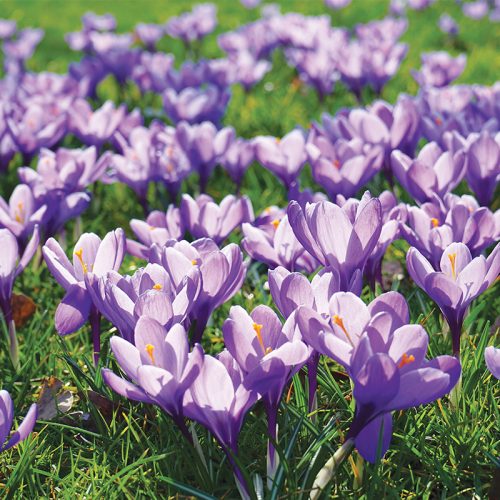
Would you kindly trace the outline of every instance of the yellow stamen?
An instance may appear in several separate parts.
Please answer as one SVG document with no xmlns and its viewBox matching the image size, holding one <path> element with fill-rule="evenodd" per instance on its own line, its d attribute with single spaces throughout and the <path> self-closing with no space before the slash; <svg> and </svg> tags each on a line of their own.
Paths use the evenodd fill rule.
<svg viewBox="0 0 500 500">
<path fill-rule="evenodd" d="M 159 291 L 163 289 L 161 288 L 163 288 L 161 284 L 155 284 L 153 287 L 154 290 L 158 290 Z"/>
<path fill-rule="evenodd" d="M 257 337 L 260 345 L 261 345 L 263 351 L 266 353 L 266 348 L 265 348 L 263 340 L 261 331 L 263 327 L 263 325 L 255 323 L 253 323 L 253 327 Z"/>
<path fill-rule="evenodd" d="M 276 231 L 280 223 L 280 220 L 276 219 L 271 222 L 271 223 L 273 226 Z"/>
<path fill-rule="evenodd" d="M 265 353 L 266 355 L 272 352 L 274 350 L 270 347 L 268 347 L 265 349 Z"/>
<path fill-rule="evenodd" d="M 15 212 L 15 220 L 19 223 L 24 223 L 24 218 L 25 220 L 24 213 L 24 207 L 22 202 L 19 202 L 17 206 L 17 210 Z"/>
<path fill-rule="evenodd" d="M 456 278 L 456 253 L 451 253 L 447 255 L 450 262 L 452 270 L 452 275 L 455 280 Z"/>
<path fill-rule="evenodd" d="M 271 212 L 271 207 L 266 207 L 264 210 L 264 211 L 268 216 Z"/>
<path fill-rule="evenodd" d="M 340 169 L 341 164 L 339 160 L 338 159 L 334 159 L 332 163 L 335 168 Z"/>
<path fill-rule="evenodd" d="M 152 231 L 156 229 L 156 227 L 151 225 L 149 227 L 150 232 L 151 231 Z"/>
<path fill-rule="evenodd" d="M 433 227 L 438 227 L 439 225 L 439 220 L 436 218 L 431 218 L 431 222 Z"/>
<path fill-rule="evenodd" d="M 407 353 L 404 353 L 398 365 L 398 368 L 401 368 L 408 364 L 409 364 L 415 361 L 415 357 L 413 355 L 409 355 L 408 357 Z"/>
<path fill-rule="evenodd" d="M 75 255 L 78 259 L 82 267 L 84 273 L 86 274 L 88 271 L 87 265 L 84 263 L 83 258 L 83 250 L 82 248 L 80 249 L 75 251 L 74 253 Z"/>
<path fill-rule="evenodd" d="M 279 144 L 280 144 L 281 140 L 280 138 L 276 137 L 275 140 L 276 143 Z"/>
<path fill-rule="evenodd" d="M 193 259 L 191 262 L 193 266 L 198 265 L 198 263 L 197 259 Z"/>
<path fill-rule="evenodd" d="M 343 319 L 339 316 L 335 314 L 335 315 L 332 316 L 332 321 L 338 326 L 339 326 L 346 336 L 349 342 L 354 346 L 354 345 L 350 336 L 344 324 Z"/>
<path fill-rule="evenodd" d="M 437 117 L 436 119 L 435 117 L 435 121 L 436 125 L 441 126 L 443 122 L 442 122 L 441 118 Z"/>
<path fill-rule="evenodd" d="M 153 365 L 155 365 L 154 352 L 155 347 L 151 344 L 146 344 L 145 347 L 145 349 Z"/>
</svg>

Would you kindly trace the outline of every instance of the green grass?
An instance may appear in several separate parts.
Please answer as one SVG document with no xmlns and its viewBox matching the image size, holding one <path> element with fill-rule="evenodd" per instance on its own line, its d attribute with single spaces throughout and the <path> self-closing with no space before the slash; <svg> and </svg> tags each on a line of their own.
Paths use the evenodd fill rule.
<svg viewBox="0 0 500 500">
<path fill-rule="evenodd" d="M 53 315 L 63 293 L 44 266 L 31 265 L 17 281 L 16 292 L 32 297 L 38 306 L 34 317 L 20 330 L 21 368 L 16 374 L 11 367 L 5 338 L 0 351 L 1 387 L 10 391 L 16 402 L 16 416 L 23 416 L 36 397 L 44 377 L 57 376 L 76 397 L 71 413 L 37 425 L 35 435 L 14 449 L 0 454 L 0 488 L 6 487 L 1 496 L 20 498 L 157 498 L 193 496 L 199 498 L 235 498 L 236 490 L 225 456 L 203 428 L 195 426 L 208 466 L 207 470 L 167 417 L 155 408 L 129 402 L 110 392 L 91 363 L 90 333 L 87 327 L 75 335 L 62 339 L 55 333 Z M 394 416 L 394 435 L 390 451 L 377 465 L 366 465 L 360 489 L 354 489 L 351 462 L 342 465 L 330 494 L 335 497 L 392 498 L 438 498 L 487 497 L 499 465 L 498 401 L 500 388 L 484 366 L 483 348 L 492 342 L 493 324 L 500 305 L 497 287 L 483 294 L 472 306 L 463 341 L 463 398 L 457 412 L 450 409 L 447 399 Z M 319 410 L 315 422 L 305 415 L 306 389 L 303 374 L 295 376 L 290 402 L 282 405 L 279 416 L 282 465 L 276 487 L 268 498 L 305 498 L 317 471 L 338 446 L 353 414 L 349 381 L 337 375 L 339 368 L 324 361 L 320 367 Z M 387 85 L 382 97 L 392 102 L 400 92 L 415 93 L 417 88 L 409 72 L 418 65 L 421 52 L 444 48 L 454 53 L 466 50 L 469 63 L 459 82 L 492 84 L 499 73 L 499 29 L 486 21 L 478 22 L 464 18 L 452 0 L 440 2 L 427 11 L 410 13 L 410 27 L 404 38 L 411 48 L 397 76 Z M 160 22 L 188 8 L 192 1 L 23 1 L 1 0 L 2 16 L 16 19 L 21 26 L 41 26 L 47 34 L 30 65 L 33 70 L 65 71 L 69 62 L 78 58 L 63 43 L 64 32 L 79 29 L 81 14 L 88 10 L 115 13 L 121 31 L 130 30 L 137 21 Z M 264 133 L 282 135 L 298 124 L 306 126 L 323 113 L 354 105 L 353 97 L 340 87 L 321 104 L 312 89 L 289 85 L 295 75 L 278 52 L 272 72 L 248 95 L 236 88 L 225 120 L 245 138 Z M 83 217 L 83 229 L 101 234 L 120 226 L 128 231 L 129 219 L 142 213 L 130 189 L 117 185 L 97 187 L 97 197 Z M 409 301 L 413 322 L 423 322 L 430 336 L 430 356 L 451 352 L 450 336 L 435 305 L 406 278 L 396 284 Z M 221 327 L 231 305 L 238 304 L 250 311 L 260 303 L 272 304 L 264 287 L 266 266 L 252 264 L 243 289 L 233 300 L 216 311 L 205 338 L 205 348 L 212 353 L 221 349 Z M 249 475 L 265 473 L 266 422 L 262 406 L 258 404 L 246 420 L 240 441 L 240 459 Z M 252 198 L 256 212 L 271 204 L 285 204 L 285 192 L 270 174 L 256 164 L 246 175 L 243 191 Z M 387 2 L 375 0 L 355 0 L 347 10 L 331 14 L 335 25 L 351 26 L 385 15 Z M 244 10 L 236 0 L 219 1 L 219 33 L 254 19 L 258 14 Z M 461 35 L 452 47 L 436 26 L 441 11 L 447 11 L 460 21 Z M 281 1 L 282 10 L 316 14 L 327 13 L 321 1 Z M 223 171 L 217 169 L 208 190 L 217 200 L 235 188 Z M 0 195 L 8 196 L 16 183 L 15 167 L 22 161 L 16 158 L 7 177 L 0 179 Z M 102 366 L 117 366 L 107 353 L 112 327 L 104 324 Z M 202 51 L 206 57 L 220 57 L 215 35 L 210 35 Z M 161 48 L 174 52 L 179 63 L 185 56 L 180 42 L 165 40 Z M 100 89 L 100 99 L 119 97 L 113 81 L 106 81 Z M 144 107 L 136 92 L 129 88 L 127 105 Z M 405 247 L 397 243 L 390 256 L 403 260 Z M 128 258 L 122 270 L 131 273 L 139 263 Z M 384 181 L 379 177 L 370 186 L 375 194 L 383 188 Z M 69 249 L 75 240 L 74 223 L 68 223 Z M 184 191 L 196 191 L 194 178 L 185 182 Z M 152 205 L 162 207 L 167 200 L 151 198 Z M 273 82 L 274 90 L 267 92 L 263 86 Z"/>
</svg>

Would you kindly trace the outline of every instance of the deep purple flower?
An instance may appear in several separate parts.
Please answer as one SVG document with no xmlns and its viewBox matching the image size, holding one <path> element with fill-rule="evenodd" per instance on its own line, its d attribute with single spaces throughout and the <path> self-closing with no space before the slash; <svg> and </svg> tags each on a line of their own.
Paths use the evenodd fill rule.
<svg viewBox="0 0 500 500">
<path fill-rule="evenodd" d="M 427 404 L 448 394 L 458 381 L 461 373 L 460 361 L 450 356 L 439 356 L 431 360 L 425 359 L 428 343 L 428 335 L 420 325 L 406 325 L 396 330 L 385 345 L 380 345 L 369 331 L 364 334 L 358 346 L 353 353 L 349 373 L 354 385 L 353 394 L 356 404 L 356 413 L 346 436 L 346 440 L 353 439 L 356 448 L 363 458 L 373 463 L 382 457 L 389 448 L 392 435 L 392 412 Z"/>
<path fill-rule="evenodd" d="M 209 196 L 204 194 L 200 195 L 194 199 L 188 194 L 184 194 L 180 205 L 181 215 L 185 224 L 186 228 L 195 239 L 204 238 L 211 238 L 215 243 L 220 244 L 227 238 L 232 231 L 243 223 L 250 222 L 254 220 L 253 208 L 250 199 L 245 196 L 238 198 L 233 195 L 228 195 L 223 198 L 219 204 L 215 203 L 213 199 Z"/>
<path fill-rule="evenodd" d="M 56 280 L 65 290 L 66 294 L 57 308 L 55 316 L 55 327 L 60 335 L 67 335 L 78 330 L 90 319 L 92 331 L 94 354 L 94 361 L 97 365 L 100 348 L 100 314 L 93 303 L 85 282 L 85 277 L 89 272 L 99 277 L 112 270 L 117 271 L 121 265 L 125 251 L 125 235 L 122 229 L 118 229 L 107 234 L 103 240 L 93 233 L 86 233 L 82 235 L 75 246 L 72 264 L 68 259 L 58 242 L 52 238 L 47 241 L 42 250 L 47 265 L 49 270 Z"/>
<path fill-rule="evenodd" d="M 496 379 L 500 379 L 500 349 L 493 346 L 490 346 L 485 349 L 484 354 L 485 361 L 488 369 Z"/>
<path fill-rule="evenodd" d="M 414 160 L 400 151 L 394 151 L 391 155 L 391 161 L 393 173 L 408 193 L 417 201 L 423 202 L 432 200 L 435 194 L 442 198 L 459 184 L 465 173 L 465 155 L 463 151 L 459 151 L 454 154 L 448 151 L 443 151 L 434 141 L 425 145 Z"/>
<path fill-rule="evenodd" d="M 196 125 L 190 125 L 186 122 L 182 122 L 177 125 L 176 132 L 176 139 L 188 158 L 192 168 L 199 172 L 200 191 L 204 192 L 211 174 L 216 165 L 224 155 L 235 137 L 235 130 L 231 127 L 226 127 L 218 131 L 214 124 L 207 121 Z"/>
<path fill-rule="evenodd" d="M 15 368 L 17 368 L 19 363 L 18 346 L 11 302 L 13 290 L 14 281 L 22 272 L 33 257 L 38 247 L 39 241 L 39 235 L 38 226 L 35 225 L 31 239 L 21 256 L 16 238 L 8 229 L 0 229 L 0 248 L 2 248 L 2 253 L 0 259 L 0 310 L 2 313 L 9 332 L 10 350 L 10 355 Z"/>
<path fill-rule="evenodd" d="M 413 71 L 412 74 L 420 87 L 444 87 L 460 76 L 465 68 L 466 62 L 466 54 L 461 54 L 455 58 L 445 51 L 440 51 L 422 54 L 421 57 L 422 67 L 420 71 Z"/>
<path fill-rule="evenodd" d="M 149 256 L 149 249 L 154 243 L 163 248 L 169 239 L 181 240 L 185 232 L 185 225 L 182 219 L 180 209 L 170 204 L 166 212 L 156 211 L 151 212 L 145 221 L 133 218 L 130 222 L 130 227 L 140 242 L 127 239 L 127 252 L 136 257 L 142 258 L 147 260 Z"/>
<path fill-rule="evenodd" d="M 243 177 L 246 171 L 255 159 L 255 154 L 253 144 L 250 140 L 246 140 L 241 138 L 236 138 L 230 145 L 220 160 L 221 164 L 228 173 L 237 186 L 239 191 Z"/>
<path fill-rule="evenodd" d="M 194 266 L 176 287 L 163 267 L 157 264 L 148 264 L 145 268 L 141 268 L 132 276 L 122 276 L 113 270 L 102 276 L 98 277 L 90 272 L 85 275 L 85 283 L 94 305 L 119 331 L 121 336 L 128 341 L 134 343 L 134 330 L 138 320 L 141 316 L 146 316 L 155 320 L 167 329 L 176 324 L 184 324 L 199 294 L 201 285 L 201 277 L 198 268 Z"/>
<path fill-rule="evenodd" d="M 380 201 L 376 198 L 364 196 L 355 213 L 329 202 L 321 202 L 307 205 L 304 209 L 294 201 L 290 202 L 288 209 L 288 218 L 295 235 L 307 251 L 324 265 L 336 268 L 340 274 L 340 289 L 347 291 L 358 273 L 362 273 L 366 262 L 378 242 L 382 229 L 382 211 Z"/>
<path fill-rule="evenodd" d="M 303 132 L 299 130 L 295 130 L 285 135 L 282 139 L 269 136 L 263 136 L 255 138 L 253 142 L 255 154 L 257 161 L 279 178 L 280 181 L 288 188 L 297 178 L 302 168 L 306 161 L 305 140 Z"/>
<path fill-rule="evenodd" d="M 190 244 L 185 241 L 176 242 L 170 239 L 166 247 L 161 248 L 154 244 L 151 250 L 150 261 L 162 264 L 169 274 L 175 287 L 179 287 L 181 282 L 194 266 L 198 267 L 202 276 L 202 289 L 190 314 L 190 319 L 194 323 L 192 343 L 196 343 L 201 340 L 204 330 L 212 312 L 222 304 L 234 296 L 240 289 L 246 276 L 247 264 L 243 262 L 243 255 L 239 247 L 234 244 L 230 244 L 220 250 L 217 244 L 208 238 L 203 238 Z"/>
<path fill-rule="evenodd" d="M 10 433 L 13 424 L 14 414 L 14 407 L 12 399 L 9 393 L 5 390 L 0 390 L 0 452 L 7 450 L 15 446 L 20 442 L 26 439 L 33 430 L 38 416 L 38 408 L 36 404 L 31 405 L 23 421 L 7 442 L 5 442 Z"/>
<path fill-rule="evenodd" d="M 450 328 L 452 339 L 453 354 L 460 358 L 460 340 L 462 325 L 470 303 L 495 282 L 500 270 L 500 245 L 497 245 L 487 259 L 481 255 L 473 259 L 467 246 L 462 243 L 453 243 L 445 249 L 441 258 L 439 269 L 434 269 L 427 259 L 415 248 L 410 248 L 407 254 L 407 268 L 410 275 L 417 285 L 429 295 L 439 306 Z"/>
<path fill-rule="evenodd" d="M 143 317 L 138 320 L 135 330 L 135 345 L 122 338 L 114 336 L 110 339 L 111 348 L 117 361 L 127 378 L 122 378 L 108 369 L 102 369 L 103 379 L 115 392 L 131 400 L 145 403 L 156 404 L 171 417 L 190 442 L 192 438 L 184 422 L 183 398 L 186 392 L 201 372 L 204 361 L 204 352 L 200 345 L 196 345 L 190 353 L 186 330 L 182 326 L 177 324 L 168 330 L 152 318 Z"/>
</svg>

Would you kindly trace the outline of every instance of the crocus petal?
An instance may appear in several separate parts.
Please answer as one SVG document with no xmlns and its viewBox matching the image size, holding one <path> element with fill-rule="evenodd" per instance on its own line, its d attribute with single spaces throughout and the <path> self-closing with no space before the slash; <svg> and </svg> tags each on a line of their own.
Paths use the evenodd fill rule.
<svg viewBox="0 0 500 500">
<path fill-rule="evenodd" d="M 32 431 L 35 425 L 37 419 L 38 413 L 38 408 L 36 404 L 32 404 L 25 417 L 23 421 L 19 426 L 12 436 L 3 449 L 4 450 L 11 448 L 27 438 Z"/>
<path fill-rule="evenodd" d="M 104 368 L 102 371 L 103 380 L 113 391 L 128 399 L 139 402 L 149 403 L 153 403 L 150 397 L 139 387 L 118 376 L 110 370 Z"/>
<path fill-rule="evenodd" d="M 62 335 L 74 333 L 84 325 L 88 318 L 92 304 L 90 295 L 85 288 L 77 284 L 70 286 L 66 294 L 57 308 L 55 316 L 55 324 L 57 332 Z"/>
<path fill-rule="evenodd" d="M 384 415 L 375 418 L 360 431 L 355 438 L 355 445 L 357 450 L 364 459 L 371 463 L 375 463 L 379 459 L 383 457 L 389 448 L 392 436 L 392 417 L 390 413 L 385 413 Z M 382 431 L 382 437 L 380 434 Z"/>
</svg>

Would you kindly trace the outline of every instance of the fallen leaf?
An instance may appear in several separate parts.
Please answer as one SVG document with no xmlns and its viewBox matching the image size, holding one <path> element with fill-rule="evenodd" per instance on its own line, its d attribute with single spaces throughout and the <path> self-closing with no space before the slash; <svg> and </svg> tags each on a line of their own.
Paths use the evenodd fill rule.
<svg viewBox="0 0 500 500">
<path fill-rule="evenodd" d="M 31 298 L 21 294 L 16 294 L 14 293 L 12 297 L 11 302 L 13 313 L 13 317 L 15 324 L 16 328 L 20 328 L 25 325 L 34 314 L 36 310 L 36 304 Z"/>
<path fill-rule="evenodd" d="M 74 402 L 74 396 L 72 392 L 68 390 L 61 390 L 64 384 L 58 379 L 52 376 L 43 380 L 43 381 L 38 400 L 38 418 L 41 420 L 51 420 L 62 413 L 66 413 L 70 411 Z"/>
</svg>

